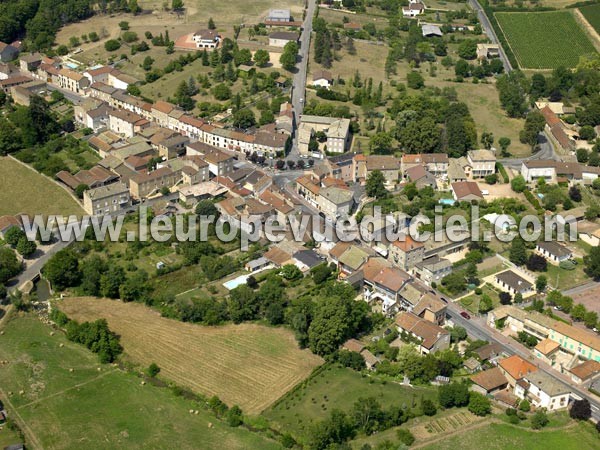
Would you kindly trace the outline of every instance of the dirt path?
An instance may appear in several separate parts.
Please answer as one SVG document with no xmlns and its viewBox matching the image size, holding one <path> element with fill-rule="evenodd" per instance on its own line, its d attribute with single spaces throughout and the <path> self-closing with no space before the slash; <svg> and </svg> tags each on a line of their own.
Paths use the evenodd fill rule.
<svg viewBox="0 0 600 450">
<path fill-rule="evenodd" d="M 590 24 L 585 17 L 580 11 L 579 9 L 573 9 L 575 18 L 582 26 L 588 35 L 596 50 L 600 52 L 600 35 L 596 31 Z"/>
<path fill-rule="evenodd" d="M 102 373 L 95 377 L 74 385 L 70 387 L 54 393 L 45 397 L 39 398 L 28 403 L 20 406 L 20 408 L 24 408 L 46 400 L 63 394 L 74 389 L 76 389 L 83 386 L 96 381 L 101 378 L 116 371 L 117 369 L 106 371 Z"/>
<path fill-rule="evenodd" d="M 0 387 L 0 397 L 4 399 L 5 406 L 7 406 L 8 416 L 14 418 L 16 423 L 23 432 L 25 436 L 27 448 L 31 448 L 43 450 L 43 448 L 38 439 L 31 429 L 23 419 L 18 412 L 10 400 L 7 394 Z"/>
</svg>

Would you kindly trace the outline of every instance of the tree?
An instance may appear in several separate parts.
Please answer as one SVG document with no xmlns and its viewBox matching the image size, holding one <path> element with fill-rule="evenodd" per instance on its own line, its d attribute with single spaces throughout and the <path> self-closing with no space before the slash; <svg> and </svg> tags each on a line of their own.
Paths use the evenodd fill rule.
<svg viewBox="0 0 600 450">
<path fill-rule="evenodd" d="M 195 213 L 199 216 L 203 216 L 207 217 L 212 216 L 218 217 L 218 211 L 214 203 L 207 199 L 206 200 L 202 200 L 198 202 L 195 209 Z"/>
<path fill-rule="evenodd" d="M 243 422 L 243 416 L 242 411 L 240 407 L 234 404 L 225 414 L 225 418 L 227 422 L 230 427 L 236 427 L 240 426 Z"/>
<path fill-rule="evenodd" d="M 248 108 L 244 108 L 246 109 L 241 109 L 237 111 L 233 114 L 233 123 L 236 127 L 244 129 L 250 128 L 256 124 L 256 119 L 253 111 Z"/>
<path fill-rule="evenodd" d="M 366 192 L 369 197 L 372 197 L 377 199 L 386 197 L 389 194 L 385 187 L 385 177 L 380 170 L 373 170 L 368 174 L 366 184 Z"/>
<path fill-rule="evenodd" d="M 585 125 L 580 128 L 579 133 L 579 138 L 583 140 L 591 141 L 596 138 L 596 133 L 594 129 L 591 125 Z"/>
<path fill-rule="evenodd" d="M 423 399 L 421 403 L 421 408 L 424 415 L 428 416 L 432 416 L 436 414 L 437 410 L 437 409 L 435 405 L 431 400 L 427 399 Z"/>
<path fill-rule="evenodd" d="M 587 311 L 584 316 L 583 320 L 585 325 L 589 328 L 593 328 L 597 326 L 598 320 L 598 314 L 594 311 Z"/>
<path fill-rule="evenodd" d="M 11 226 L 4 234 L 4 241 L 12 247 L 15 248 L 20 240 L 27 235 L 25 233 L 21 228 L 16 226 Z"/>
<path fill-rule="evenodd" d="M 68 287 L 74 286 L 78 284 L 80 278 L 79 265 L 76 255 L 69 249 L 64 249 L 59 251 L 48 260 L 42 271 L 45 276 L 52 285 L 53 289 L 60 291 Z"/>
<path fill-rule="evenodd" d="M 124 282 L 126 278 L 124 269 L 121 266 L 111 265 L 106 272 L 101 276 L 100 281 L 100 291 L 101 295 L 110 298 L 119 298 L 119 288 Z"/>
<path fill-rule="evenodd" d="M 15 276 L 21 271 L 22 267 L 21 263 L 18 261 L 14 251 L 7 247 L 0 247 L 0 284 L 4 284 L 13 277 Z"/>
<path fill-rule="evenodd" d="M 370 139 L 369 144 L 369 148 L 372 153 L 377 154 L 387 154 L 391 153 L 392 149 L 393 138 L 390 133 L 384 132 L 380 132 L 373 135 Z"/>
<path fill-rule="evenodd" d="M 470 67 L 466 60 L 461 59 L 460 58 L 455 65 L 455 75 L 458 77 L 462 78 L 466 78 L 470 76 Z"/>
<path fill-rule="evenodd" d="M 308 441 L 310 450 L 324 450 L 330 448 L 334 448 L 336 444 L 340 444 L 354 437 L 355 435 L 355 429 L 353 421 L 341 410 L 333 409 L 329 418 L 314 425 L 310 431 Z"/>
<path fill-rule="evenodd" d="M 477 41 L 468 39 L 461 42 L 458 49 L 458 54 L 462 59 L 472 60 L 476 58 L 477 54 Z"/>
<path fill-rule="evenodd" d="M 266 67 L 270 60 L 270 57 L 269 52 L 263 49 L 260 49 L 255 51 L 253 59 L 257 66 L 261 68 Z"/>
<path fill-rule="evenodd" d="M 503 305 L 507 305 L 511 304 L 511 299 L 512 301 L 511 295 L 507 292 L 501 292 L 499 295 L 499 299 L 501 304 Z"/>
<path fill-rule="evenodd" d="M 480 416 L 484 416 L 488 415 L 491 411 L 491 403 L 489 399 L 483 395 L 479 393 L 475 392 L 471 392 L 469 397 L 468 410 L 474 414 Z"/>
<path fill-rule="evenodd" d="M 104 45 L 106 51 L 111 52 L 117 51 L 121 46 L 121 45 L 118 40 L 112 39 L 107 41 L 106 41 Z"/>
<path fill-rule="evenodd" d="M 214 20 L 210 17 L 207 25 L 209 30 L 215 30 L 216 28 L 216 26 Z"/>
<path fill-rule="evenodd" d="M 536 430 L 540 429 L 546 426 L 549 422 L 549 420 L 546 414 L 543 410 L 538 410 L 533 416 L 531 419 L 531 427 Z"/>
<path fill-rule="evenodd" d="M 526 189 L 527 185 L 526 181 L 522 175 L 518 175 L 512 179 L 511 182 L 511 188 L 514 192 L 521 193 Z"/>
<path fill-rule="evenodd" d="M 160 367 L 154 362 L 150 364 L 147 371 L 148 375 L 153 378 L 160 372 Z"/>
<path fill-rule="evenodd" d="M 524 412 L 529 412 L 531 408 L 530 402 L 526 399 L 523 399 L 519 404 L 519 409 Z"/>
<path fill-rule="evenodd" d="M 337 356 L 337 360 L 341 365 L 345 367 L 352 368 L 353 370 L 360 371 L 366 367 L 364 357 L 360 353 L 346 350 L 340 350 Z"/>
<path fill-rule="evenodd" d="M 500 147 L 502 155 L 507 155 L 508 153 L 508 147 L 509 147 L 511 143 L 511 139 L 507 137 L 500 137 L 498 141 L 498 143 Z"/>
<path fill-rule="evenodd" d="M 536 289 L 538 293 L 544 292 L 547 286 L 547 278 L 545 275 L 541 275 L 537 277 L 536 282 Z"/>
<path fill-rule="evenodd" d="M 585 399 L 580 400 L 574 400 L 572 404 L 571 408 L 569 412 L 570 417 L 577 420 L 581 420 L 586 421 L 591 418 L 591 406 L 589 400 Z"/>
<path fill-rule="evenodd" d="M 423 76 L 418 72 L 414 71 L 410 71 L 407 75 L 407 86 L 412 89 L 420 89 L 424 87 L 425 85 Z"/>
<path fill-rule="evenodd" d="M 533 150 L 538 143 L 538 134 L 544 129 L 545 123 L 545 119 L 541 113 L 537 111 L 534 111 L 527 114 L 523 130 L 520 131 L 519 138 L 522 143 L 530 145 Z"/>
<path fill-rule="evenodd" d="M 582 198 L 581 192 L 579 188 L 576 186 L 571 186 L 568 193 L 571 200 L 575 202 L 581 202 Z"/>
<path fill-rule="evenodd" d="M 524 240 L 519 237 L 512 240 L 510 249 L 509 256 L 510 261 L 517 265 L 524 265 L 527 261 L 527 253 Z"/>
<path fill-rule="evenodd" d="M 213 93 L 214 97 L 218 100 L 229 100 L 231 97 L 231 92 L 230 88 L 226 85 L 222 83 L 217 85 L 213 88 Z"/>
<path fill-rule="evenodd" d="M 571 317 L 576 321 L 583 321 L 587 312 L 586 307 L 582 304 L 577 304 L 572 308 L 571 313 Z"/>
<path fill-rule="evenodd" d="M 19 240 L 16 246 L 16 250 L 24 257 L 26 258 L 34 254 L 37 249 L 37 244 L 33 241 L 28 239 L 27 237 L 23 236 Z"/>
<path fill-rule="evenodd" d="M 409 447 L 414 443 L 415 439 L 414 435 L 407 429 L 405 428 L 398 428 L 397 432 L 396 433 L 398 439 L 404 444 Z"/>
<path fill-rule="evenodd" d="M 591 247 L 589 251 L 588 255 L 584 256 L 584 263 L 586 272 L 589 276 L 597 279 L 600 278 L 600 247 Z"/>
<path fill-rule="evenodd" d="M 281 269 L 280 273 L 283 278 L 287 280 L 294 280 L 302 278 L 302 273 L 298 267 L 296 265 L 292 264 L 285 264 Z"/>
<path fill-rule="evenodd" d="M 547 270 L 547 262 L 545 258 L 537 254 L 532 253 L 527 260 L 526 265 L 529 270 L 534 271 L 543 272 Z"/>
<path fill-rule="evenodd" d="M 291 41 L 284 46 L 283 52 L 280 58 L 280 62 L 283 68 L 289 71 L 293 70 L 296 64 L 298 54 L 299 50 L 298 43 Z"/>
<path fill-rule="evenodd" d="M 179 11 L 183 9 L 184 5 L 183 0 L 172 0 L 171 6 L 173 11 Z"/>
<path fill-rule="evenodd" d="M 488 295 L 484 294 L 480 300 L 479 306 L 478 309 L 481 314 L 485 314 L 493 309 L 493 303 L 491 299 Z"/>
<path fill-rule="evenodd" d="M 494 139 L 493 133 L 489 132 L 483 132 L 481 136 L 481 142 L 485 149 L 491 149 L 492 145 L 493 145 Z"/>
</svg>

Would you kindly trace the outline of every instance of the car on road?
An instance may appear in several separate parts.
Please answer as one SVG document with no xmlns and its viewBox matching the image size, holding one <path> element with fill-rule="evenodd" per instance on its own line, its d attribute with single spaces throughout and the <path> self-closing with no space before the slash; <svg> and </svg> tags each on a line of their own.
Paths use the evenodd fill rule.
<svg viewBox="0 0 600 450">
<path fill-rule="evenodd" d="M 448 300 L 446 298 L 442 297 L 439 298 L 445 303 L 448 303 Z"/>
<path fill-rule="evenodd" d="M 470 320 L 471 316 L 466 312 L 464 311 L 459 314 L 464 318 L 468 320 Z"/>
<path fill-rule="evenodd" d="M 301 102 L 299 103 L 302 103 L 304 102 L 304 99 L 302 98 L 301 97 L 299 101 Z"/>
</svg>

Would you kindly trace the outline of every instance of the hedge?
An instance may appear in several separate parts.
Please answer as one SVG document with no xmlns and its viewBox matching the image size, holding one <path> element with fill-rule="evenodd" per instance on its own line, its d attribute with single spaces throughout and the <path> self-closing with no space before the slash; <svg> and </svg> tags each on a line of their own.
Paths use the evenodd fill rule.
<svg viewBox="0 0 600 450">
<path fill-rule="evenodd" d="M 496 163 L 496 167 L 498 171 L 501 175 L 504 183 L 509 183 L 509 177 L 504 167 L 501 163 Z"/>
</svg>

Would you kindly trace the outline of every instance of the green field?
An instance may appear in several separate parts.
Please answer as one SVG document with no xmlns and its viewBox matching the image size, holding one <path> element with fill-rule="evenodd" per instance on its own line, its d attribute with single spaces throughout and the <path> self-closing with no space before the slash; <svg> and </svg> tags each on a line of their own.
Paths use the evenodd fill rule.
<svg viewBox="0 0 600 450">
<path fill-rule="evenodd" d="M 421 398 L 429 398 L 437 402 L 437 389 L 430 387 L 406 387 L 389 381 L 384 384 L 379 380 L 366 377 L 355 371 L 337 366 L 327 366 L 324 370 L 307 380 L 297 389 L 290 392 L 275 405 L 262 414 L 272 421 L 273 425 L 283 430 L 288 431 L 300 438 L 305 437 L 313 424 L 328 417 L 332 409 L 338 409 L 349 413 L 353 405 L 359 398 L 372 397 L 376 398 L 385 409 L 393 405 L 419 408 Z"/>
<path fill-rule="evenodd" d="M 600 33 L 600 4 L 594 4 L 578 8 L 588 22 L 594 29 L 596 32 Z"/>
<path fill-rule="evenodd" d="M 484 448 L 488 450 L 552 450 L 556 449 L 565 450 L 596 449 L 600 447 L 600 442 L 598 438 L 598 434 L 590 423 L 577 423 L 560 429 L 544 430 L 537 432 L 522 428 L 505 424 L 498 424 L 494 423 L 440 440 L 434 444 L 422 448 L 428 450 L 454 450 L 458 448 L 462 450 L 478 450 Z"/>
<path fill-rule="evenodd" d="M 60 449 L 106 449 L 110 448 L 149 449 L 183 448 L 187 449 L 212 448 L 234 449 L 263 448 L 270 449 L 281 448 L 277 443 L 242 428 L 231 428 L 217 419 L 196 402 L 175 396 L 169 389 L 140 384 L 140 379 L 109 365 L 100 365 L 97 357 L 82 346 L 69 342 L 60 331 L 51 336 L 52 329 L 30 315 L 13 319 L 6 326 L 0 340 L 0 359 L 9 363 L 0 365 L 0 395 L 11 416 L 21 418 L 26 425 L 24 430 L 30 438 L 28 448 Z M 189 410 L 199 410 L 199 414 L 190 414 Z"/>
<path fill-rule="evenodd" d="M 578 63 L 580 56 L 595 53 L 595 48 L 583 30 L 576 21 L 571 11 L 553 11 L 547 12 L 508 13 L 504 12 L 494 14 L 507 40 L 521 67 L 528 69 L 552 69 L 560 66 L 573 67 Z"/>
<path fill-rule="evenodd" d="M 2 157 L 0 161 L 0 180 L 2 180 L 2 188 L 0 192 L 0 215 L 24 213 L 33 215 L 38 214 L 79 215 L 83 214 L 83 210 L 79 205 L 65 190 L 30 168 L 7 157 Z"/>
</svg>

